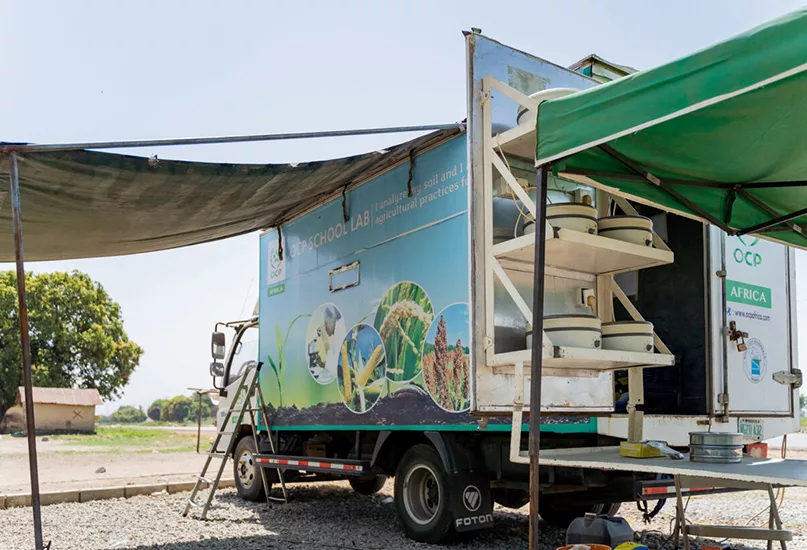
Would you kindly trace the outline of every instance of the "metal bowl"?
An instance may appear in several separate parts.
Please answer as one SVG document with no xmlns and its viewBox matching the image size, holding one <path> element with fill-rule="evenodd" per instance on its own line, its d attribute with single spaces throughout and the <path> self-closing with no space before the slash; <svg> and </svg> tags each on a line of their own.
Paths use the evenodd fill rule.
<svg viewBox="0 0 807 550">
<path fill-rule="evenodd" d="M 692 462 L 711 463 L 736 463 L 741 462 L 743 449 L 742 440 L 743 436 L 739 433 L 729 432 L 690 432 L 690 459 Z"/>
<path fill-rule="evenodd" d="M 709 463 L 739 463 L 742 459 L 743 446 L 730 446 L 722 445 L 718 446 L 710 445 L 692 445 L 690 448 L 690 461 L 694 462 Z"/>
<path fill-rule="evenodd" d="M 743 435 L 741 433 L 727 432 L 690 432 L 690 445 L 715 445 L 720 446 L 724 445 L 733 446 L 742 446 Z"/>
</svg>

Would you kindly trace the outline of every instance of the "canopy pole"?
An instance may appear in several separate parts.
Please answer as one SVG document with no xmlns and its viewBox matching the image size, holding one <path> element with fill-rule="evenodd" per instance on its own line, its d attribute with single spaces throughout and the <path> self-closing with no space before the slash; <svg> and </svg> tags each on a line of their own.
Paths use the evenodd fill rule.
<svg viewBox="0 0 807 550">
<path fill-rule="evenodd" d="M 743 198 L 754 205 L 759 209 L 772 216 L 778 217 L 779 213 L 769 206 L 748 192 L 741 188 L 740 188 L 735 191 Z M 784 222 L 788 227 L 791 230 L 802 235 L 804 234 L 804 229 L 799 225 L 792 221 L 789 220 Z"/>
<path fill-rule="evenodd" d="M 789 222 L 794 219 L 807 214 L 807 208 L 805 208 L 773 219 L 739 231 L 735 233 L 737 236 L 741 236 L 752 233 L 764 230 L 774 226 Z"/>
<path fill-rule="evenodd" d="M 530 481 L 529 550 L 536 550 L 540 548 L 539 508 L 540 488 L 539 462 L 540 444 L 543 332 L 546 224 L 547 166 L 540 166 L 538 170 L 536 188 L 536 206 L 534 264 L 533 317 L 532 321 L 533 341 L 531 354 L 529 451 L 530 459 Z"/>
<path fill-rule="evenodd" d="M 606 144 L 597 146 L 605 153 L 626 165 L 640 175 L 647 181 L 655 185 L 680 202 L 688 208 L 724 231 L 729 234 L 735 233 L 729 226 L 719 220 L 679 193 L 666 183 Z"/>
<path fill-rule="evenodd" d="M 359 129 L 289 133 L 261 134 L 215 137 L 160 139 L 144 140 L 72 143 L 56 144 L 7 144 L 0 146 L 0 151 L 5 152 L 13 151 L 26 153 L 41 152 L 73 151 L 77 150 L 152 147 L 210 144 L 253 142 L 264 142 L 282 140 L 321 138 L 399 133 L 420 132 L 455 129 L 462 130 L 466 127 L 463 121 L 451 124 L 440 124 Z"/>
<path fill-rule="evenodd" d="M 31 360 L 25 282 L 22 225 L 19 188 L 19 177 L 16 153 L 12 151 L 9 156 L 10 164 L 10 196 L 15 245 L 17 286 L 19 307 L 20 337 L 24 384 L 26 431 L 27 435 L 35 545 L 36 550 L 42 550 L 43 546 L 38 469 L 37 458 Z"/>
</svg>

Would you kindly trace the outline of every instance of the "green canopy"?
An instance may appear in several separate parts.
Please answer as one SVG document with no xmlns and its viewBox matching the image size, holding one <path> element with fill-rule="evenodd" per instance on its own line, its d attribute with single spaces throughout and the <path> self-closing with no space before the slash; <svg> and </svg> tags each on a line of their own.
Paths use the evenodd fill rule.
<svg viewBox="0 0 807 550">
<path fill-rule="evenodd" d="M 685 214 L 719 226 L 731 234 L 754 234 L 807 249 L 807 109 L 807 10 L 800 10 L 682 59 L 559 99 L 541 103 L 537 120 L 536 166 L 549 165 L 553 171 L 637 201 Z"/>
</svg>

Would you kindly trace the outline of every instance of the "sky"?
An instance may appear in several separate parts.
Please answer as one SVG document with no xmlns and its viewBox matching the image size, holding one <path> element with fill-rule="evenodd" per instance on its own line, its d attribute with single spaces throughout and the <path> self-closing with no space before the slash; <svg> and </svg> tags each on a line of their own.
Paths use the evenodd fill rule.
<svg viewBox="0 0 807 550">
<path fill-rule="evenodd" d="M 793 1 L 761 2 L 755 0 L 651 2 L 639 1 L 460 1 L 220 2 L 216 1 L 0 2 L 0 141 L 67 142 L 326 130 L 455 122 L 466 117 L 465 49 L 461 31 L 478 26 L 485 35 L 566 67 L 593 52 L 613 62 L 643 69 L 673 60 L 800 7 Z M 257 296 L 258 239 L 256 234 L 178 250 L 112 258 L 27 264 L 32 272 L 81 269 L 99 282 L 122 307 L 127 334 L 146 351 L 120 401 L 106 405 L 101 412 L 109 412 L 121 404 L 148 405 L 153 399 L 182 393 L 189 387 L 209 387 L 209 338 L 215 322 L 248 316 Z M 135 150 L 126 152 L 177 159 L 261 163 L 317 160 L 375 150 L 413 136 L 392 136 Z"/>
</svg>

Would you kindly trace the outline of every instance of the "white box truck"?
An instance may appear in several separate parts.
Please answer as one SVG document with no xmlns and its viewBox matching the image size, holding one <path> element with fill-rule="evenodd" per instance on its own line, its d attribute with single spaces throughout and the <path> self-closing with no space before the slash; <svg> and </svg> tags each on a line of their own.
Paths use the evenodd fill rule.
<svg viewBox="0 0 807 550">
<path fill-rule="evenodd" d="M 407 161 L 390 164 L 385 172 L 357 176 L 350 187 L 278 227 L 265 231 L 260 238 L 260 298 L 254 318 L 228 324 L 229 352 L 214 373 L 222 398 L 218 413 L 222 418 L 247 363 L 261 362 L 260 385 L 268 405 L 257 449 L 247 425 L 228 427 L 238 439 L 234 454 L 237 492 L 249 501 L 264 498 L 258 467 L 275 482 L 280 467 L 286 482 L 346 479 L 362 495 L 378 491 L 388 477 L 395 477 L 395 505 L 403 530 L 415 540 L 437 542 L 453 533 L 491 526 L 493 502 L 516 508 L 528 502 L 529 468 L 512 459 L 526 441 L 527 424 L 517 423 L 511 449 L 511 418 L 529 398 L 518 366 L 528 354 L 526 305 L 532 301 L 532 245 L 524 226 L 534 169 L 530 157 L 508 149 L 499 159 L 522 187 L 523 196 L 506 180 L 486 186 L 478 153 L 484 135 L 446 131 L 413 142 Z M 556 227 L 547 250 L 544 315 L 581 314 L 598 316 L 602 321 L 635 319 L 637 312 L 654 327 L 657 349 L 627 353 L 544 345 L 541 446 L 550 449 L 615 445 L 629 436 L 629 412 L 642 413 L 644 435 L 684 447 L 689 433 L 710 428 L 744 433 L 747 444 L 797 431 L 800 376 L 796 363 L 794 254 L 784 246 L 752 238 L 728 237 L 718 229 L 684 217 L 621 200 L 572 181 L 550 177 L 548 196 L 552 203 L 591 203 L 603 217 L 621 206 L 653 221 L 653 245 L 645 247 Z M 654 474 L 549 466 L 540 468 L 541 516 L 562 525 L 589 510 L 614 511 L 620 503 L 640 499 L 642 483 L 658 483 Z M 527 94 L 550 88 L 588 88 L 597 81 L 503 46 L 480 35 L 469 35 L 470 91 L 489 74 Z M 497 106 L 485 115 L 469 91 L 471 128 L 489 128 L 493 135 L 516 128 L 517 105 Z M 644 391 L 641 403 L 629 398 L 626 370 L 637 372 Z M 486 264 L 490 249 L 498 261 Z"/>
</svg>

